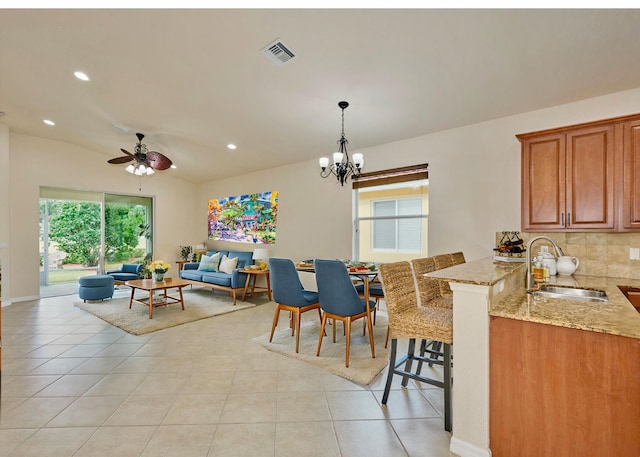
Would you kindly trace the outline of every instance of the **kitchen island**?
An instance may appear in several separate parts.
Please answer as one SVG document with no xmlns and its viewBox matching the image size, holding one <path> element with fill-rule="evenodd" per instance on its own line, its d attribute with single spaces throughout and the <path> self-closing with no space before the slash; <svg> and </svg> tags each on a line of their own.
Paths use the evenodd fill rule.
<svg viewBox="0 0 640 457">
<path fill-rule="evenodd" d="M 543 455 L 595 455 L 590 452 L 607 448 L 605 455 L 639 455 L 637 451 L 640 426 L 640 315 L 616 286 L 640 287 L 640 281 L 622 278 L 604 278 L 583 276 L 555 278 L 559 285 L 604 289 L 610 301 L 603 303 L 533 297 L 524 290 L 525 265 L 494 263 L 491 257 L 427 274 L 432 277 L 448 280 L 454 293 L 454 346 L 453 433 L 450 450 L 461 456 Z M 577 441 L 590 450 L 585 454 Z"/>
</svg>

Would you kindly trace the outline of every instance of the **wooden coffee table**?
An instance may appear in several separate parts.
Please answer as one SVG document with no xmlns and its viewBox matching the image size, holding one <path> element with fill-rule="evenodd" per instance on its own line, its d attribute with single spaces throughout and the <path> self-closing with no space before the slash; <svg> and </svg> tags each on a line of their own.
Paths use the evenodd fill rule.
<svg viewBox="0 0 640 457">
<path fill-rule="evenodd" d="M 159 306 L 166 306 L 170 304 L 180 303 L 183 311 L 185 309 L 182 291 L 182 288 L 192 283 L 181 279 L 168 278 L 161 282 L 157 282 L 152 279 L 146 279 L 126 281 L 125 285 L 132 288 L 129 307 L 131 309 L 133 301 L 149 307 L 149 318 L 152 319 L 153 313 L 153 308 Z M 148 298 L 135 299 L 134 296 L 136 289 L 148 291 Z M 167 289 L 177 288 L 179 293 L 179 299 L 167 295 Z M 164 296 L 154 302 L 153 297 L 154 291 L 164 291 Z"/>
</svg>

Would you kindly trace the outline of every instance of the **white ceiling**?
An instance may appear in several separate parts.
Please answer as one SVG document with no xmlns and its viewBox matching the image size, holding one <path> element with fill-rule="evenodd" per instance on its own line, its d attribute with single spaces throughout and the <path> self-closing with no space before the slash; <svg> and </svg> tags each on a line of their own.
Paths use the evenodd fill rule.
<svg viewBox="0 0 640 457">
<path fill-rule="evenodd" d="M 345 132 L 351 151 L 433 132 L 633 88 L 640 86 L 640 10 L 520 10 L 368 9 L 48 10 L 4 10 L 0 10 L 0 110 L 6 113 L 0 120 L 13 131 L 70 142 L 95 150 L 105 161 L 120 154 L 120 147 L 132 151 L 136 132 L 146 133 L 145 144 L 171 158 L 179 168 L 165 172 L 195 183 L 311 159 L 334 152 L 340 133 L 340 99 L 351 103 L 345 112 Z M 285 66 L 276 66 L 259 51 L 278 37 L 298 55 Z M 89 74 L 91 82 L 81 82 L 72 76 L 77 69 Z M 42 124 L 45 117 L 56 121 L 55 128 Z M 231 141 L 239 146 L 233 153 L 225 147 Z"/>
</svg>

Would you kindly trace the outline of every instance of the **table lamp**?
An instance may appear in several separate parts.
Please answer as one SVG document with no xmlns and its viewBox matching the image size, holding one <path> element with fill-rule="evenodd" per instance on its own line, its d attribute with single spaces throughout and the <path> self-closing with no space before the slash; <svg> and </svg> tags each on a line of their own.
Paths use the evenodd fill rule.
<svg viewBox="0 0 640 457">
<path fill-rule="evenodd" d="M 252 259 L 254 260 L 254 264 L 256 265 L 261 269 L 265 269 L 267 265 L 267 261 L 269 257 L 267 248 L 256 248 L 253 252 Z"/>
</svg>

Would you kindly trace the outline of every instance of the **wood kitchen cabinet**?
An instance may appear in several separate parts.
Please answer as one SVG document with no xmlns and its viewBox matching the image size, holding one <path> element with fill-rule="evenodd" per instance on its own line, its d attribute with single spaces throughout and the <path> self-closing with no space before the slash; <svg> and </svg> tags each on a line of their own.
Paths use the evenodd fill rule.
<svg viewBox="0 0 640 457">
<path fill-rule="evenodd" d="M 638 120 L 624 123 L 622 127 L 623 136 L 623 228 L 628 229 L 640 229 L 640 119 Z"/>
<path fill-rule="evenodd" d="M 640 453 L 640 348 L 640 339 L 497 317 L 490 320 L 490 448 L 492 457 L 529 457 L 552 456 L 557 457 L 594 456 L 638 457 Z"/>
<path fill-rule="evenodd" d="M 614 137 L 614 127 L 606 125 L 521 139 L 522 143 L 522 231 L 605 229 L 614 229 L 614 168 L 615 160 Z"/>
<path fill-rule="evenodd" d="M 517 135 L 522 145 L 522 206 L 522 231 L 640 231 L 640 114 Z"/>
</svg>

